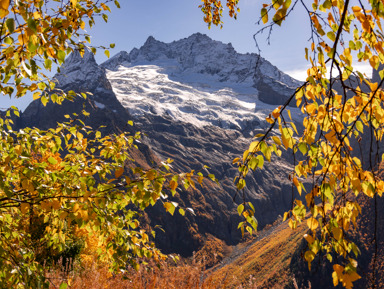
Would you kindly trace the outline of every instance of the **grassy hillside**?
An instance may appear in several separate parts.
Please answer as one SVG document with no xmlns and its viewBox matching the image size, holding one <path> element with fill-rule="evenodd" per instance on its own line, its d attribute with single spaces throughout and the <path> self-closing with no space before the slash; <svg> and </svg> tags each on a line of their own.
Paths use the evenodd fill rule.
<svg viewBox="0 0 384 289">
<path fill-rule="evenodd" d="M 260 235 L 256 240 L 249 243 L 236 246 L 231 255 L 215 268 L 212 269 L 211 276 L 212 280 L 220 281 L 226 280 L 226 288 L 238 288 L 242 285 L 247 289 L 250 282 L 254 284 L 259 288 L 282 288 L 288 285 L 293 286 L 293 276 L 289 269 L 291 258 L 306 231 L 306 227 L 302 224 L 295 230 L 291 230 L 285 221 L 271 228 L 260 233 Z"/>
<path fill-rule="evenodd" d="M 67 280 L 72 288 L 90 289 L 107 288 L 133 288 L 137 289 L 156 288 L 203 288 L 207 289 L 216 288 L 283 288 L 287 286 L 294 288 L 293 277 L 289 269 L 291 258 L 306 230 L 304 225 L 300 226 L 294 231 L 289 228 L 286 222 L 275 225 L 260 232 L 257 238 L 233 247 L 226 246 L 222 241 L 210 236 L 205 246 L 190 259 L 180 260 L 177 264 L 172 261 L 162 262 L 160 268 L 153 264 L 146 268 L 142 267 L 138 272 L 130 268 L 125 274 L 113 275 L 108 272 L 105 265 L 99 263 L 95 260 L 84 264 L 79 263 L 71 273 L 65 275 L 65 270 L 55 270 L 50 275 L 52 282 L 52 288 L 56 288 L 63 280 Z"/>
</svg>

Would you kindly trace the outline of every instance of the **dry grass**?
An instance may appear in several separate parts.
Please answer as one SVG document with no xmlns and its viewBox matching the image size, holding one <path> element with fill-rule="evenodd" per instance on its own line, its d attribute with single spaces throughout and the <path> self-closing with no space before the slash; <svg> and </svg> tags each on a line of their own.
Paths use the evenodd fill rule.
<svg viewBox="0 0 384 289">
<path fill-rule="evenodd" d="M 130 269 L 125 274 L 112 275 L 106 267 L 98 267 L 95 262 L 92 267 L 78 272 L 72 271 L 70 274 L 66 275 L 63 270 L 53 270 L 48 276 L 51 282 L 51 288 L 59 288 L 60 284 L 65 280 L 70 286 L 67 288 L 78 289 L 145 289 L 163 288 L 202 289 L 227 288 L 231 278 L 225 278 L 222 280 L 214 280 L 204 272 L 205 264 L 193 261 L 189 263 L 180 262 L 176 265 L 169 262 L 163 262 L 159 268 L 155 264 L 151 264 L 145 268 L 143 267 L 137 271 Z M 256 288 L 252 276 L 248 283 L 244 288 Z M 237 288 L 243 288 L 241 285 Z"/>
<path fill-rule="evenodd" d="M 205 269 L 212 267 L 222 261 L 225 256 L 229 255 L 231 251 L 231 247 L 225 244 L 225 242 L 211 235 L 208 235 L 203 247 L 199 251 L 194 254 L 193 259 L 195 263 L 205 264 Z"/>
<path fill-rule="evenodd" d="M 226 264 L 218 264 L 209 270 L 205 270 L 223 259 L 224 255 L 228 255 L 231 249 L 221 241 L 212 237 L 208 239 L 206 245 L 190 260 L 183 260 L 176 263 L 172 261 L 162 262 L 159 267 L 154 262 L 145 267 L 143 266 L 137 271 L 130 269 L 123 274 L 114 275 L 109 272 L 105 263 L 101 265 L 95 261 L 80 265 L 75 264 L 69 274 L 62 268 L 58 268 L 47 275 L 51 282 L 51 288 L 59 288 L 61 282 L 66 281 L 71 289 L 118 289 L 131 288 L 138 289 L 171 288 L 194 289 L 231 288 L 284 288 L 288 283 L 292 287 L 298 289 L 296 282 L 289 270 L 289 264 L 293 253 L 306 230 L 306 225 L 299 226 L 296 230 L 291 230 L 285 222 L 275 227 L 272 233 L 251 245 L 238 257 L 231 260 Z M 246 247 L 245 243 L 236 248 Z"/>
<path fill-rule="evenodd" d="M 218 269 L 211 274 L 211 279 L 217 283 L 219 280 L 228 279 L 228 276 L 236 276 L 236 278 L 230 278 L 226 288 L 238 288 L 247 285 L 252 277 L 253 284 L 259 288 L 282 288 L 289 284 L 294 287 L 293 277 L 289 270 L 289 266 L 293 252 L 297 249 L 297 246 L 303 237 L 307 229 L 305 225 L 301 224 L 296 230 L 291 230 L 286 222 L 279 225 L 273 233 L 251 245 L 245 253 L 228 264 Z"/>
</svg>

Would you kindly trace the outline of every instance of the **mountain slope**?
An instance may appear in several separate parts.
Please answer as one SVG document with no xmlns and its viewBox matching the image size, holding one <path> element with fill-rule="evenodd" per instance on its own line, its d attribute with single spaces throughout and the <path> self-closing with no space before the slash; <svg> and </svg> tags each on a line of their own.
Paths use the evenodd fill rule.
<svg viewBox="0 0 384 289">
<path fill-rule="evenodd" d="M 258 89 L 260 81 L 269 82 L 271 87 L 288 89 L 279 92 L 283 102 L 289 95 L 289 89 L 298 83 L 256 54 L 237 54 L 231 46 L 212 40 L 205 35 L 195 34 L 187 38 L 167 44 L 150 37 L 140 49 L 120 53 L 102 65 L 98 65 L 88 51 L 82 59 L 78 53 L 70 55 L 57 78 L 59 88 L 66 90 L 72 89 L 78 92 L 88 91 L 92 93 L 87 99 L 77 99 L 73 102 L 66 101 L 61 105 L 49 104 L 44 108 L 39 101 L 33 102 L 21 116 L 22 126 L 53 127 L 56 122 L 65 120 L 64 115 L 75 112 L 80 115 L 83 108 L 91 114 L 85 120 L 93 129 L 106 124 L 105 133 L 132 130 L 126 123 L 132 119 L 135 124 L 134 130 L 140 130 L 146 135 L 135 158 L 142 166 L 151 167 L 169 157 L 176 161 L 172 164 L 175 171 L 184 172 L 207 165 L 220 181 L 221 187 L 208 181 L 203 188 L 180 190 L 174 199 L 182 205 L 194 208 L 196 215 L 189 214 L 185 217 L 167 215 L 160 204 L 148 210 L 148 219 L 152 226 L 161 225 L 165 232 L 158 230 L 156 237 L 157 244 L 167 253 L 174 252 L 189 255 L 202 245 L 208 233 L 230 244 L 236 244 L 242 238 L 237 226 L 240 219 L 232 199 L 236 192 L 233 181 L 238 169 L 231 165 L 233 159 L 247 149 L 250 141 L 249 137 L 266 127 L 265 116 L 276 106 L 263 103 L 260 99 L 261 93 L 269 93 L 273 96 L 277 92 Z M 287 176 L 291 168 L 285 159 L 273 159 L 273 163 L 248 178 L 246 193 L 255 206 L 260 228 L 273 221 L 291 206 L 291 185 Z M 292 114 L 299 119 L 301 115 L 296 111 Z"/>
<path fill-rule="evenodd" d="M 167 44 L 150 37 L 140 49 L 133 49 L 130 53 L 120 52 L 102 65 L 106 70 L 106 74 L 118 99 L 134 118 L 138 126 L 147 136 L 146 141 L 155 152 L 163 159 L 170 158 L 175 159 L 174 166 L 179 171 L 201 168 L 203 164 L 208 165 L 221 183 L 221 188 L 212 187 L 208 190 L 202 189 L 190 201 L 191 193 L 183 193 L 181 197 L 187 204 L 191 204 L 197 212 L 195 219 L 200 234 L 211 233 L 231 244 L 237 243 L 241 237 L 236 227 L 239 220 L 232 198 L 237 192 L 232 182 L 238 171 L 231 164 L 233 159 L 242 154 L 249 144 L 248 138 L 268 126 L 264 119 L 275 107 L 259 100 L 261 93 L 258 88 L 261 79 L 271 82 L 273 87 L 284 87 L 282 103 L 289 97 L 290 89 L 299 83 L 283 73 L 256 54 L 238 54 L 231 46 L 215 41 L 204 35 L 195 34 L 187 38 Z M 287 174 L 290 169 L 287 161 L 274 159 L 274 165 L 266 165 L 266 169 L 249 178 L 247 192 L 249 198 L 255 205 L 260 227 L 274 221 L 278 215 L 288 208 L 291 200 L 291 189 Z M 300 112 L 295 110 L 294 116 L 300 119 Z"/>
<path fill-rule="evenodd" d="M 238 288 L 242 285 L 245 289 L 250 282 L 258 287 L 267 289 L 274 288 L 278 289 L 283 288 L 294 288 L 293 282 L 294 275 L 290 269 L 291 258 L 298 249 L 298 246 L 307 230 L 305 224 L 300 224 L 296 230 L 291 230 L 286 222 L 281 222 L 264 231 L 253 241 L 238 245 L 233 249 L 231 254 L 224 259 L 220 264 L 211 269 L 207 276 L 217 283 L 226 284 L 225 288 Z M 303 282 L 299 288 L 307 288 L 308 283 L 307 280 L 299 280 Z M 307 268 L 302 269 L 307 271 Z"/>
</svg>

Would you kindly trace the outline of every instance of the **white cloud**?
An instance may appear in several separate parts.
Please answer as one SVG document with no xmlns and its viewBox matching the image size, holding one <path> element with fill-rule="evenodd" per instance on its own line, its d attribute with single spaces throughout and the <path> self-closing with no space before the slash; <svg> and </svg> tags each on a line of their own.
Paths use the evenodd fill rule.
<svg viewBox="0 0 384 289">
<path fill-rule="evenodd" d="M 307 68 L 302 68 L 304 69 L 297 69 L 285 71 L 285 73 L 296 79 L 301 81 L 305 81 L 307 77 Z M 354 65 L 354 71 L 358 71 L 366 75 L 368 78 L 372 77 L 372 67 L 367 63 L 358 63 Z M 329 71 L 329 66 L 328 68 L 328 73 Z"/>
<path fill-rule="evenodd" d="M 305 81 L 307 77 L 307 69 L 300 69 L 298 70 L 294 70 L 286 71 L 285 73 L 296 79 L 301 81 Z"/>
</svg>

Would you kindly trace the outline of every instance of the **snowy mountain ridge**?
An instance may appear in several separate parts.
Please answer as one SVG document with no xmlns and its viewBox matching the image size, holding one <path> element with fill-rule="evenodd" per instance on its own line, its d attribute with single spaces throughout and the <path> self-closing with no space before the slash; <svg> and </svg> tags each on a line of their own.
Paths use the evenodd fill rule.
<svg viewBox="0 0 384 289">
<path fill-rule="evenodd" d="M 210 39 L 207 35 L 197 33 L 186 38 L 167 44 L 150 37 L 140 49 L 133 49 L 130 53 L 122 51 L 99 66 L 106 68 L 106 74 L 114 92 L 121 103 L 134 116 L 139 117 L 146 114 L 163 115 L 168 116 L 174 120 L 191 123 L 197 126 L 214 125 L 224 128 L 243 129 L 251 123 L 259 123 L 264 121 L 265 117 L 277 104 L 281 104 L 281 99 L 287 98 L 291 90 L 298 86 L 300 82 L 283 73 L 267 61 L 256 54 L 238 54 L 231 45 Z M 272 98 L 278 93 L 277 102 Z M 268 105 L 263 102 L 269 102 L 274 105 Z"/>
<path fill-rule="evenodd" d="M 204 35 L 196 34 L 184 39 L 167 44 L 151 38 L 139 49 L 119 53 L 102 65 L 97 64 L 93 55 L 87 50 L 82 58 L 77 51 L 71 54 L 56 76 L 58 89 L 90 93 L 86 99 L 78 97 L 71 101 L 65 101 L 60 105 L 50 102 L 45 106 L 38 100 L 33 101 L 16 122 L 18 128 L 37 127 L 45 130 L 67 121 L 66 115 L 74 114 L 89 127 L 100 130 L 104 134 L 141 131 L 143 137 L 134 153 L 133 159 L 143 168 L 151 168 L 169 158 L 174 160 L 173 169 L 177 172 L 200 170 L 205 164 L 220 181 L 220 186 L 210 185 L 191 191 L 183 190 L 174 198 L 181 206 L 194 208 L 195 215 L 189 214 L 184 217 L 180 215 L 172 217 L 165 212 L 161 204 L 149 209 L 148 214 L 152 224 L 159 225 L 166 231 L 156 231 L 156 242 L 165 253 L 178 253 L 188 256 L 202 246 L 206 235 L 212 235 L 230 244 L 237 244 L 241 239 L 241 234 L 237 228 L 240 219 L 233 198 L 237 191 L 233 181 L 239 169 L 231 164 L 233 159 L 242 155 L 249 146 L 250 137 L 268 125 L 264 119 L 276 106 L 285 102 L 297 82 L 255 54 L 237 54 L 231 46 L 212 40 Z M 254 205 L 260 228 L 275 221 L 278 216 L 291 208 L 291 184 L 287 176 L 291 169 L 284 158 L 265 165 L 265 169 L 256 174 L 250 175 L 245 191 Z M 292 116 L 299 118 L 301 114 L 292 109 Z M 134 120 L 134 127 L 127 124 L 129 120 Z M 88 112 L 88 117 L 82 114 L 83 109 Z M 255 67 L 258 60 L 260 65 Z"/>
<path fill-rule="evenodd" d="M 177 67 L 173 67 L 170 72 L 177 73 L 186 76 L 189 74 L 204 74 L 212 76 L 219 82 L 232 82 L 241 83 L 246 82 L 253 83 L 255 78 L 261 75 L 270 77 L 290 87 L 296 86 L 299 82 L 287 75 L 283 73 L 267 61 L 255 53 L 249 54 L 241 54 L 236 52 L 231 43 L 227 44 L 213 40 L 206 35 L 199 33 L 195 33 L 188 37 L 168 44 L 157 40 L 151 36 L 147 40 L 139 50 L 135 48 L 129 53 L 122 51 L 102 64 L 100 65 L 109 70 L 116 70 L 119 65 L 142 65 L 170 60 L 174 60 L 178 63 Z"/>
</svg>

